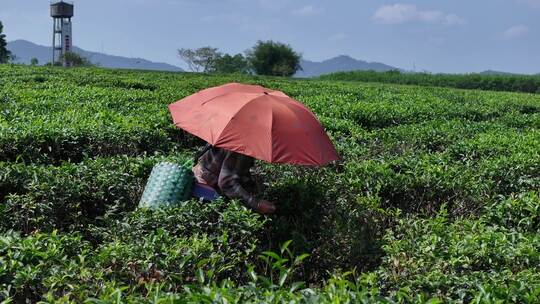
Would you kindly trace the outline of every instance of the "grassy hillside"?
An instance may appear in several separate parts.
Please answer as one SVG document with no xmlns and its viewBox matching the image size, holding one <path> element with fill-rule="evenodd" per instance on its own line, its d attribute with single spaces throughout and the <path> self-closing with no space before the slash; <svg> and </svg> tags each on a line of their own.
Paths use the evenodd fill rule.
<svg viewBox="0 0 540 304">
<path fill-rule="evenodd" d="M 540 294 L 540 193 L 540 95 L 474 91 L 367 83 L 299 80 L 268 78 L 92 69 L 37 68 L 0 65 L 0 300 L 62 302 L 159 302 L 204 303 L 249 302 L 417 302 L 493 302 L 536 303 Z M 151 167 L 161 160 L 185 161 L 203 143 L 173 127 L 166 105 L 201 89 L 233 81 L 252 83 L 278 89 L 306 104 L 317 114 L 343 158 L 340 163 L 319 169 L 257 163 L 256 176 L 262 185 L 261 197 L 280 203 L 278 214 L 265 218 L 248 211 L 239 202 L 200 203 L 192 200 L 175 209 L 162 211 L 135 211 Z"/>
<path fill-rule="evenodd" d="M 481 74 L 438 74 L 416 73 L 402 73 L 398 71 L 381 72 L 369 71 L 354 71 L 352 72 L 339 72 L 320 76 L 319 78 L 324 80 L 345 81 L 375 82 L 384 83 L 415 85 L 458 88 L 461 89 L 472 89 L 496 91 L 520 92 L 531 93 L 540 93 L 540 76 L 536 75 L 532 76 L 523 75 Z"/>
</svg>

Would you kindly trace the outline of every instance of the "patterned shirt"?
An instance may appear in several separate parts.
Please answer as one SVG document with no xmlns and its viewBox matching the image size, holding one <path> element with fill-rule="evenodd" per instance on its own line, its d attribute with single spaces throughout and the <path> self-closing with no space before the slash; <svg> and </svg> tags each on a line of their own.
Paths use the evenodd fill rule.
<svg viewBox="0 0 540 304">
<path fill-rule="evenodd" d="M 205 184 L 220 190 L 222 194 L 232 199 L 240 199 L 248 207 L 254 209 L 258 206 L 259 201 L 255 196 L 245 189 L 244 185 L 251 181 L 250 169 L 254 164 L 254 159 L 248 156 L 219 148 L 212 147 L 199 158 L 197 164 L 193 169 L 194 174 L 197 182 Z"/>
</svg>

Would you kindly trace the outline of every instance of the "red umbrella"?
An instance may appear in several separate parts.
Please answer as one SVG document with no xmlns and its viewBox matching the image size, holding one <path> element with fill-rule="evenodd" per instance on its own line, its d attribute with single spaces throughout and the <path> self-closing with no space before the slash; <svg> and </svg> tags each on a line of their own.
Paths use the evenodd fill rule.
<svg viewBox="0 0 540 304">
<path fill-rule="evenodd" d="M 340 158 L 333 145 L 314 114 L 305 106 L 279 91 L 274 91 L 260 86 L 232 83 L 203 90 L 169 105 L 174 124 L 178 127 L 201 138 L 214 146 L 240 153 L 272 163 L 283 163 L 307 165 L 323 165 Z"/>
</svg>

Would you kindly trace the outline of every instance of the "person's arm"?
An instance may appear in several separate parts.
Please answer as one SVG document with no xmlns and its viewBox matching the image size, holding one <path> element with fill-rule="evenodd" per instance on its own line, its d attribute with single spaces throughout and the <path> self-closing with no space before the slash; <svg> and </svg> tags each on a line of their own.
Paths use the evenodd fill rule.
<svg viewBox="0 0 540 304">
<path fill-rule="evenodd" d="M 218 180 L 218 185 L 224 195 L 232 199 L 240 199 L 248 207 L 255 210 L 258 209 L 260 200 L 246 190 L 244 188 L 241 183 L 242 177 L 238 173 L 239 158 L 243 156 L 232 152 L 227 154 L 222 164 Z"/>
</svg>

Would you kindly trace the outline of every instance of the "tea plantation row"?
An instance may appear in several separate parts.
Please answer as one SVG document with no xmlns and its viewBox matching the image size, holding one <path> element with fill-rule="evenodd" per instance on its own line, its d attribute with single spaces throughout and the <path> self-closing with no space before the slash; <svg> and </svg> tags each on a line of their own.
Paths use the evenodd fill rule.
<svg viewBox="0 0 540 304">
<path fill-rule="evenodd" d="M 540 296 L 540 194 L 540 95 L 471 91 L 405 86 L 233 76 L 110 70 L 0 66 L 0 300 L 19 302 L 169 302 L 388 302 L 495 302 L 536 303 Z M 240 203 L 223 201 L 207 204 L 191 201 L 168 211 L 134 211 L 152 166 L 162 160 L 185 161 L 203 142 L 172 127 L 166 105 L 201 89 L 233 81 L 259 84 L 282 91 L 309 106 L 319 117 L 343 158 L 339 163 L 318 169 L 257 163 L 256 176 L 261 186 L 261 196 L 279 203 L 278 214 L 265 219 L 243 208 Z"/>
<path fill-rule="evenodd" d="M 525 92 L 528 93 L 540 93 L 540 75 L 516 75 L 508 74 L 504 75 L 500 74 L 480 74 L 476 73 L 460 75 L 452 74 L 409 73 L 405 73 L 396 70 L 387 72 L 361 71 L 339 72 L 320 76 L 320 79 L 328 80 L 373 82 L 416 85 L 447 87 L 466 89 L 473 89 L 499 91 Z"/>
</svg>

